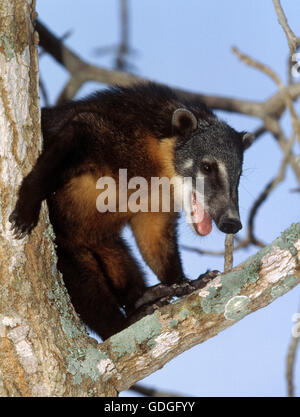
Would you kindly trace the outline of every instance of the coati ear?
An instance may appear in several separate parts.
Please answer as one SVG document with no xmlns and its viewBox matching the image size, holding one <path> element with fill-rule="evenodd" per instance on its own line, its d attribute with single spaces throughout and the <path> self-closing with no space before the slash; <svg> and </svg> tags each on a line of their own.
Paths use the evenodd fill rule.
<svg viewBox="0 0 300 417">
<path fill-rule="evenodd" d="M 174 111 L 172 118 L 172 124 L 174 133 L 175 133 L 179 134 L 183 136 L 188 136 L 186 135 L 190 134 L 197 129 L 197 120 L 194 114 L 190 111 L 184 108 L 179 108 Z"/>
<path fill-rule="evenodd" d="M 246 132 L 242 132 L 242 141 L 244 150 L 248 149 L 251 146 L 255 139 L 255 136 L 253 134 Z"/>
</svg>

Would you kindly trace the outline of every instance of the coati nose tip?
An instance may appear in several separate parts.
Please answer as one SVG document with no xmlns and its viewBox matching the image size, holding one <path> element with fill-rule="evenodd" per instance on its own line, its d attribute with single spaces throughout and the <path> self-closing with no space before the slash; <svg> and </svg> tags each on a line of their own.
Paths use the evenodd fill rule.
<svg viewBox="0 0 300 417">
<path fill-rule="evenodd" d="M 223 232 L 229 234 L 227 233 L 234 234 L 238 232 L 238 231 L 242 229 L 242 225 L 239 219 L 235 218 L 230 218 L 226 217 L 228 218 L 222 218 L 218 226 L 219 229 Z"/>
</svg>

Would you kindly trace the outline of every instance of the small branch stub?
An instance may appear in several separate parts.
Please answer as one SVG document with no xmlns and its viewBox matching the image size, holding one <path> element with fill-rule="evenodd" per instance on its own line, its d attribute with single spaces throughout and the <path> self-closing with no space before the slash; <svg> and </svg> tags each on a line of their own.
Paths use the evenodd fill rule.
<svg viewBox="0 0 300 417">
<path fill-rule="evenodd" d="M 226 273 L 230 271 L 232 269 L 233 265 L 233 257 L 234 239 L 234 235 L 232 234 L 227 234 L 225 240 L 225 247 L 224 266 L 224 273 Z"/>
</svg>

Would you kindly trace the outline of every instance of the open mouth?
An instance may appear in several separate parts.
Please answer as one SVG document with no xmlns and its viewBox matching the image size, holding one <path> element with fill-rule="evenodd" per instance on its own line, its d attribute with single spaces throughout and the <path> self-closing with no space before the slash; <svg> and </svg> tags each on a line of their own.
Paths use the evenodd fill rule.
<svg viewBox="0 0 300 417">
<path fill-rule="evenodd" d="M 205 210 L 203 205 L 199 200 L 197 197 L 196 193 L 192 190 L 191 197 L 191 213 L 193 221 L 193 224 L 196 231 L 199 235 L 204 236 L 208 235 L 211 232 L 212 228 L 212 220 L 210 216 L 206 210 Z"/>
</svg>

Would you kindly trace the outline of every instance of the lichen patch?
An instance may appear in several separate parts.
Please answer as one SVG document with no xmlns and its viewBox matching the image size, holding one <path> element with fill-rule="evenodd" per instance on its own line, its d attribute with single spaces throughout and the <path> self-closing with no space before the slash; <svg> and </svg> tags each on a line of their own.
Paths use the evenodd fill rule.
<svg viewBox="0 0 300 417">
<path fill-rule="evenodd" d="M 263 276 L 266 281 L 270 283 L 275 283 L 289 275 L 295 274 L 296 264 L 296 260 L 288 249 L 283 250 L 276 246 L 272 249 L 272 253 L 268 254 L 262 258 L 261 262 L 260 275 Z"/>
</svg>

